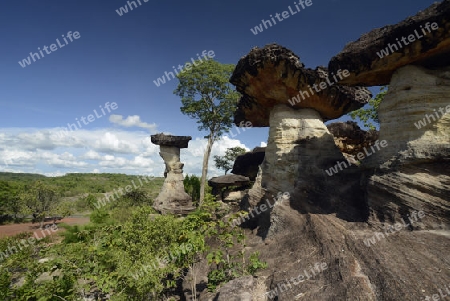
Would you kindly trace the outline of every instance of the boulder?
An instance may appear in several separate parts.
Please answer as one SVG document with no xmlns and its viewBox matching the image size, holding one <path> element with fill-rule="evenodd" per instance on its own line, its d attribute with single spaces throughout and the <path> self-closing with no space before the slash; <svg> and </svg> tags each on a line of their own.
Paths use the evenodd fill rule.
<svg viewBox="0 0 450 301">
<path fill-rule="evenodd" d="M 235 161 L 231 173 L 248 177 L 252 181 L 254 181 L 257 175 L 259 165 L 263 162 L 266 148 L 264 147 L 256 147 L 251 151 L 246 153 L 238 156 Z"/>
<path fill-rule="evenodd" d="M 235 279 L 222 286 L 219 291 L 214 300 L 219 301 L 265 301 L 266 297 L 265 292 L 266 292 L 264 284 L 259 284 L 258 279 L 252 276 L 248 276 Z"/>
</svg>

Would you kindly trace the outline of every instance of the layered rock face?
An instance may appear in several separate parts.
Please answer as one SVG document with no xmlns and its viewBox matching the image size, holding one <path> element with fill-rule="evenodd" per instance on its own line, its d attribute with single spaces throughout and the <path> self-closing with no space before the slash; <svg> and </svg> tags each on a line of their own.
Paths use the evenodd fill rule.
<svg viewBox="0 0 450 301">
<path fill-rule="evenodd" d="M 335 144 L 323 121 L 339 117 L 352 110 L 362 107 L 372 96 L 366 88 L 340 86 L 331 82 L 335 76 L 327 72 L 326 68 L 319 67 L 315 70 L 304 68 L 298 57 L 288 49 L 277 45 L 269 45 L 261 49 L 255 48 L 240 60 L 230 80 L 243 95 L 238 104 L 234 122 L 238 125 L 245 120 L 249 120 L 254 127 L 269 126 L 269 137 L 264 160 L 260 167 L 254 185 L 242 205 L 242 209 L 251 209 L 267 199 L 271 200 L 280 193 L 289 193 L 291 197 L 291 207 L 302 212 L 330 213 L 335 212 L 344 218 L 355 220 L 362 219 L 365 214 L 360 199 L 362 195 L 357 186 L 358 180 L 354 175 L 356 167 L 352 166 L 345 170 L 341 169 L 340 175 L 331 177 L 325 171 L 339 162 L 347 162 Z M 272 233 L 269 228 L 277 223 L 271 221 L 270 211 L 260 217 L 259 230 L 262 237 Z M 307 90 L 314 93 L 305 94 Z M 293 102 L 292 97 L 298 97 Z"/>
<path fill-rule="evenodd" d="M 159 212 L 163 213 L 186 214 L 195 209 L 192 203 L 192 198 L 184 191 L 183 176 L 183 168 L 184 164 L 180 162 L 180 148 L 186 148 L 191 137 L 189 136 L 175 136 L 160 134 L 156 135 L 152 135 L 151 138 L 152 143 L 160 145 L 160 155 L 163 159 L 166 167 L 164 174 L 166 178 L 160 193 L 156 199 L 155 199 L 153 207 Z"/>
<path fill-rule="evenodd" d="M 422 225 L 431 228 L 448 228 L 450 224 L 450 84 L 450 67 L 432 70 L 410 65 L 399 69 L 392 78 L 388 93 L 379 108 L 380 126 L 380 139 L 386 140 L 389 146 L 372 156 L 364 163 L 363 167 L 372 170 L 378 170 L 368 180 L 368 199 L 372 214 L 372 219 L 386 221 L 397 219 L 401 217 L 406 218 L 406 214 L 414 210 L 423 210 L 427 217 L 422 219 Z"/>
<path fill-rule="evenodd" d="M 319 113 L 312 109 L 295 110 L 284 105 L 276 105 L 271 112 L 270 119 L 270 126 L 268 142 L 265 159 L 260 167 L 258 177 L 261 177 L 261 185 L 267 193 L 275 194 L 278 192 L 285 192 L 294 193 L 294 189 L 303 189 L 310 184 L 311 178 L 317 176 L 325 178 L 324 168 L 332 163 L 340 160 L 344 160 L 343 156 L 334 143 L 333 138 L 322 121 Z M 255 186 L 249 194 L 256 194 L 255 189 L 260 189 Z"/>
<path fill-rule="evenodd" d="M 388 222 L 401 218 L 408 221 L 408 214 L 413 211 L 423 210 L 427 216 L 415 228 L 425 227 L 435 229 L 448 228 L 450 219 L 450 181 L 448 168 L 450 163 L 449 116 L 446 109 L 450 103 L 450 75 L 450 0 L 444 0 L 397 24 L 374 30 L 364 35 L 358 40 L 347 45 L 342 52 L 332 58 L 329 64 L 329 70 L 348 68 L 352 75 L 341 81 L 349 85 L 358 85 L 362 83 L 369 85 L 389 84 L 389 91 L 379 108 L 380 130 L 380 140 L 387 140 L 388 146 L 364 161 L 362 167 L 366 170 L 363 181 L 367 186 L 367 201 L 371 211 L 371 223 Z M 405 38 L 412 34 L 408 45 L 404 45 Z M 389 52 L 385 55 L 379 55 L 382 48 Z"/>
</svg>

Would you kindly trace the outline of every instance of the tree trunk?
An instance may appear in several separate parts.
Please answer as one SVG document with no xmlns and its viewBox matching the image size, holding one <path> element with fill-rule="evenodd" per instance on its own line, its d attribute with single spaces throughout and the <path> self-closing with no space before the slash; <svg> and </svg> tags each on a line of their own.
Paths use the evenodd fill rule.
<svg viewBox="0 0 450 301">
<path fill-rule="evenodd" d="M 206 149 L 204 154 L 202 170 L 202 174 L 200 191 L 200 195 L 199 206 L 203 203 L 205 195 L 205 190 L 207 177 L 208 165 L 210 155 L 214 140 L 213 139 L 213 134 L 211 133 L 208 138 L 208 141 Z"/>
</svg>

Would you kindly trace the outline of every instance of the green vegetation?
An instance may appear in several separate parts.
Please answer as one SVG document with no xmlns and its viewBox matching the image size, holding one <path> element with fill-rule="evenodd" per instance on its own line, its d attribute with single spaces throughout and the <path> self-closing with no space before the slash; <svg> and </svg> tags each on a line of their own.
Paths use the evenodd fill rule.
<svg viewBox="0 0 450 301">
<path fill-rule="evenodd" d="M 370 129 L 375 129 L 380 124 L 378 116 L 378 109 L 381 102 L 384 98 L 388 90 L 386 86 L 380 88 L 380 92 L 376 96 L 376 97 L 371 99 L 364 109 L 364 107 L 350 113 L 349 114 L 352 119 L 358 119 L 362 122 L 364 126 Z"/>
<path fill-rule="evenodd" d="M 194 66 L 178 74 L 179 83 L 174 93 L 181 98 L 182 105 L 181 112 L 190 117 L 197 120 L 199 130 L 208 132 L 207 138 L 208 140 L 203 160 L 200 194 L 200 205 L 204 200 L 207 175 L 208 163 L 212 147 L 214 142 L 220 139 L 224 132 L 228 132 L 231 127 L 233 119 L 233 114 L 239 98 L 239 93 L 235 91 L 229 82 L 229 79 L 234 69 L 234 65 L 230 64 L 222 64 L 212 59 Z"/>
<path fill-rule="evenodd" d="M 201 186 L 200 182 L 200 178 L 194 175 L 188 176 L 190 175 L 186 175 L 183 182 L 185 191 L 192 197 L 192 201 L 196 204 L 198 203 L 200 196 L 200 186 Z"/>
<path fill-rule="evenodd" d="M 151 178 L 147 177 L 148 181 L 138 180 L 143 177 L 133 175 L 117 174 L 69 174 L 59 177 L 46 177 L 41 175 L 29 174 L 0 173 L 0 223 L 24 221 L 26 216 L 35 215 L 35 221 L 41 221 L 42 217 L 52 215 L 65 216 L 75 213 L 86 213 L 94 209 L 94 204 L 103 197 L 105 192 L 112 192 L 120 188 L 124 188 L 134 182 L 138 188 L 129 193 L 125 194 L 117 204 L 122 204 L 122 208 L 127 208 L 132 203 L 141 204 L 156 197 L 165 178 Z"/>
<path fill-rule="evenodd" d="M 232 169 L 235 161 L 238 156 L 244 154 L 246 151 L 246 149 L 238 146 L 236 147 L 228 148 L 226 151 L 224 156 L 219 156 L 215 155 L 214 158 L 216 168 L 225 170 L 225 175 L 227 174 L 228 170 Z"/>
<path fill-rule="evenodd" d="M 32 233 L 23 233 L 18 236 L 0 239 L 0 293 L 0 300 L 61 301 L 82 300 L 86 297 L 95 295 L 99 301 L 108 296 L 114 301 L 137 300 L 167 300 L 171 296 L 180 295 L 176 292 L 181 280 L 189 281 L 195 295 L 195 278 L 188 279 L 188 269 L 195 270 L 206 263 L 210 265 L 208 289 L 213 291 L 224 282 L 246 275 L 253 275 L 267 265 L 259 259 L 258 253 L 246 254 L 245 236 L 242 229 L 231 225 L 232 220 L 239 217 L 241 213 L 234 214 L 228 223 L 223 217 L 230 213 L 207 192 L 203 203 L 192 213 L 185 217 L 158 214 L 151 206 L 154 197 L 161 189 L 162 179 L 157 179 L 97 208 L 101 195 L 96 194 L 99 184 L 91 179 L 89 184 L 90 190 L 84 191 L 81 197 L 67 202 L 73 210 L 90 211 L 90 223 L 80 226 L 59 225 L 63 230 L 14 252 L 6 253 L 10 246 L 14 246 L 31 237 Z M 56 198 L 66 188 L 60 184 L 66 179 L 40 178 L 35 182 L 22 182 L 20 177 L 11 182 L 3 183 L 12 192 L 33 197 L 33 206 L 52 207 L 52 201 L 63 202 Z M 185 184 L 190 194 L 198 199 L 199 195 L 200 179 L 195 176 L 186 176 Z M 129 176 L 113 175 L 113 182 L 123 187 L 129 184 Z M 95 177 L 106 187 L 112 187 L 102 179 L 107 175 L 80 175 L 78 183 L 86 183 L 83 177 Z M 75 190 L 80 189 L 77 185 L 69 185 Z M 11 197 L 2 193 L 3 198 Z"/>
</svg>

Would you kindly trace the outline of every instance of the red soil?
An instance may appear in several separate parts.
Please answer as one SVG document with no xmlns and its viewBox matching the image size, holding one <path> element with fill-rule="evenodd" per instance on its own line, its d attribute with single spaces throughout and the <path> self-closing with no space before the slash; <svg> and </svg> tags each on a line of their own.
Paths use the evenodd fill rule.
<svg viewBox="0 0 450 301">
<path fill-rule="evenodd" d="M 12 236 L 18 234 L 22 232 L 33 232 L 39 229 L 39 223 L 24 223 L 20 224 L 16 224 L 4 225 L 0 226 L 0 238 L 5 237 Z M 61 223 L 65 223 L 71 225 L 81 225 L 89 223 L 89 218 L 78 218 L 80 217 L 72 218 L 68 217 L 56 222 L 57 225 Z M 48 222 L 44 225 L 51 225 L 53 222 Z M 46 233 L 51 232 L 50 230 Z"/>
</svg>

